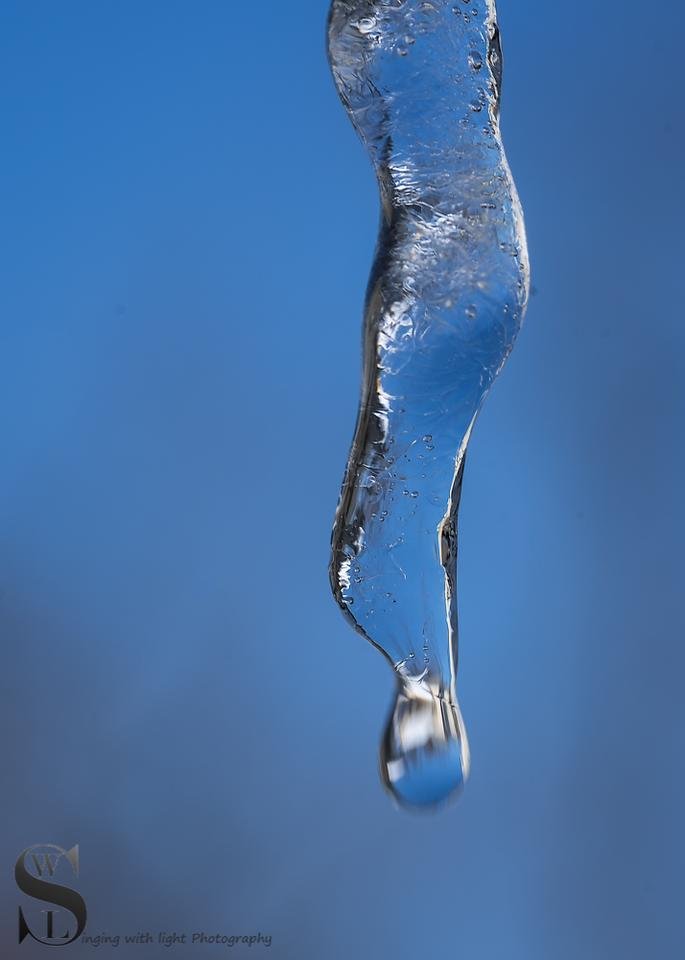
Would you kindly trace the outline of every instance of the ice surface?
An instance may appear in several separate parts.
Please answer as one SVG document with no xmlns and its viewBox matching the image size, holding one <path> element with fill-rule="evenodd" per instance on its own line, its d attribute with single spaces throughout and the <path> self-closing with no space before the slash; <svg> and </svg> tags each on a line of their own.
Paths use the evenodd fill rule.
<svg viewBox="0 0 685 960">
<path fill-rule="evenodd" d="M 373 162 L 381 194 L 380 234 L 365 304 L 363 381 L 359 415 L 333 531 L 331 577 L 334 594 L 353 626 L 388 657 L 398 678 L 397 697 L 382 744 L 381 764 L 384 781 L 399 801 L 412 806 L 434 806 L 459 790 L 469 772 L 469 750 L 456 698 L 457 640 L 457 515 L 466 447 L 480 405 L 511 350 L 522 321 L 528 294 L 528 264 L 522 214 L 499 134 L 501 51 L 494 3 L 477 0 L 334 0 L 329 15 L 328 39 L 330 63 L 339 95 Z"/>
</svg>

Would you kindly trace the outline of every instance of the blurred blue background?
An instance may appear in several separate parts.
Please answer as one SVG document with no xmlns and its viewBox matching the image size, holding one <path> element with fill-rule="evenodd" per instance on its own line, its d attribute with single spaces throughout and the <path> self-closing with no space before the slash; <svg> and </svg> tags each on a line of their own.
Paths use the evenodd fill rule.
<svg viewBox="0 0 685 960">
<path fill-rule="evenodd" d="M 0 836 L 0 951 L 5 958 L 40 956 L 43 946 L 16 942 L 15 858 L 30 843 L 81 844 L 81 890 L 89 906 L 89 933 L 165 929 L 272 934 L 271 956 L 306 960 L 444 955 L 479 960 L 675 957 L 681 949 L 684 781 L 682 544 L 683 536 L 682 109 L 679 102 L 682 7 L 613 0 L 590 8 L 499 0 L 505 60 L 502 130 L 526 214 L 535 292 L 518 346 L 481 414 L 470 450 L 460 519 L 461 697 L 473 754 L 472 777 L 458 805 L 432 817 L 398 812 L 378 784 L 377 750 L 393 680 L 381 656 L 350 631 L 330 597 L 327 576 L 329 534 L 357 407 L 362 303 L 377 227 L 377 194 L 370 166 L 335 96 L 324 54 L 325 1 L 257 3 L 5 0 L 0 10 L 0 419 L 0 698 L 3 830 Z M 224 956 L 225 947 L 205 948 L 175 956 Z M 149 946 L 147 958 L 172 953 Z"/>
</svg>

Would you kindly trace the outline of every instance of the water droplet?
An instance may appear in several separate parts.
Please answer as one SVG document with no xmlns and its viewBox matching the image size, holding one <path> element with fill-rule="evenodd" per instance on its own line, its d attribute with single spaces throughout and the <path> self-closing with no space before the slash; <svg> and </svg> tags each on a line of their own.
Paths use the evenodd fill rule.
<svg viewBox="0 0 685 960">
<path fill-rule="evenodd" d="M 461 790 L 468 775 L 470 761 L 468 743 L 458 706 L 424 692 L 419 684 L 406 678 L 398 692 L 394 708 L 388 722 L 381 748 L 381 768 L 385 785 L 400 804 L 417 807 L 434 807 L 447 801 Z"/>
</svg>

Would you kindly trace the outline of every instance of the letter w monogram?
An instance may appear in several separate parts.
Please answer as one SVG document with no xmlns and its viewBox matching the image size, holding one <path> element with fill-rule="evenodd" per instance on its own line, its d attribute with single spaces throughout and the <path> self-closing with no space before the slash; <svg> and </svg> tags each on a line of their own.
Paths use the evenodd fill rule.
<svg viewBox="0 0 685 960">
<path fill-rule="evenodd" d="M 49 876 L 54 876 L 55 870 L 61 855 L 42 854 L 42 865 L 41 862 L 41 857 L 32 852 L 31 857 L 38 875 L 39 877 L 43 876 L 44 869 L 46 869 Z"/>
</svg>

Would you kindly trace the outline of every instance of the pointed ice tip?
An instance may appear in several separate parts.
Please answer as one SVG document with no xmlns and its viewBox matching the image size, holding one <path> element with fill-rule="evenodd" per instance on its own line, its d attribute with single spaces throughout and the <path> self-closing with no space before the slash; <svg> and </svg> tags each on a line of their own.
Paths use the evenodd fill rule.
<svg viewBox="0 0 685 960">
<path fill-rule="evenodd" d="M 422 692 L 418 694 L 408 684 L 400 685 L 382 742 L 380 760 L 382 777 L 387 788 L 400 805 L 414 808 L 433 809 L 456 797 L 463 787 L 469 773 L 469 748 L 458 705 L 439 697 Z"/>
</svg>

